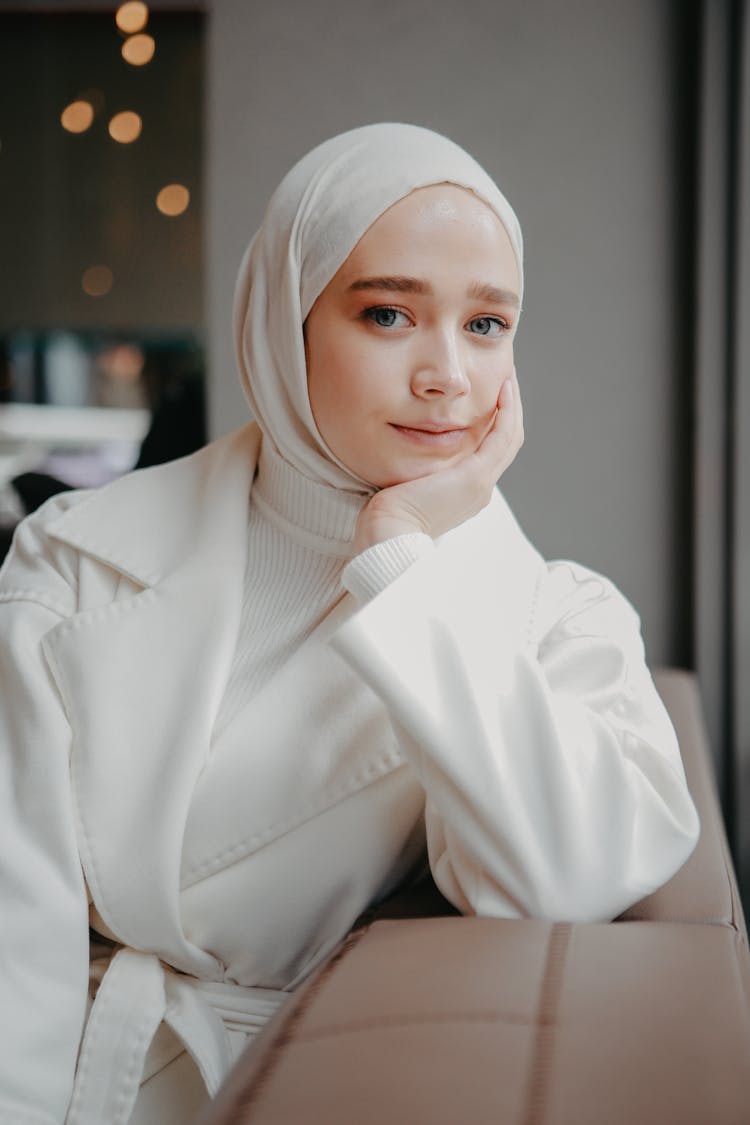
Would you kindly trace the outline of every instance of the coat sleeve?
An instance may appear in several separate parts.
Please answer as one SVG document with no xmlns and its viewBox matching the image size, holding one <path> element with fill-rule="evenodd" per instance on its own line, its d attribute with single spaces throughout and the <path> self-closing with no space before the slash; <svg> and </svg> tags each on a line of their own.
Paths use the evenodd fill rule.
<svg viewBox="0 0 750 1125">
<path fill-rule="evenodd" d="M 433 875 L 442 892 L 465 914 L 544 917 L 556 920 L 598 921 L 611 919 L 670 878 L 691 853 L 698 836 L 698 817 L 687 789 L 676 736 L 646 666 L 638 616 L 612 582 L 572 562 L 547 563 L 539 585 L 532 647 L 491 615 L 466 611 L 467 599 L 454 602 L 441 580 L 439 552 L 433 549 L 407 565 L 341 627 L 331 643 L 384 701 L 405 755 L 425 788 L 428 850 Z"/>
<path fill-rule="evenodd" d="M 88 902 L 75 838 L 69 776 L 70 730 L 65 712 L 44 658 L 43 638 L 70 609 L 70 586 L 49 560 L 33 554 L 39 547 L 33 522 L 17 533 L 14 551 L 0 577 L 0 941 L 0 1123 L 6 1125 L 60 1125 L 65 1120 L 86 1006 L 88 975 Z"/>
</svg>

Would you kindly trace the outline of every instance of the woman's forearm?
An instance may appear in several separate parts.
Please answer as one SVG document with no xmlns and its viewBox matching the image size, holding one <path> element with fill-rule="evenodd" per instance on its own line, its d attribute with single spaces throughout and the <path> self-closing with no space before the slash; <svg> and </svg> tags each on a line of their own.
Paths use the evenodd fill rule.
<svg viewBox="0 0 750 1125">
<path fill-rule="evenodd" d="M 610 919 L 667 880 L 687 858 L 698 836 L 697 816 L 686 787 L 674 732 L 645 665 L 637 617 L 613 585 L 574 564 L 553 564 L 543 581 L 536 613 L 541 633 L 535 654 L 499 621 L 475 619 L 442 593 L 438 552 L 417 562 L 342 627 L 333 644 L 385 702 L 403 748 L 426 790 L 428 838 L 432 867 L 441 889 L 463 912 L 490 915 L 531 915 L 580 920 Z"/>
</svg>

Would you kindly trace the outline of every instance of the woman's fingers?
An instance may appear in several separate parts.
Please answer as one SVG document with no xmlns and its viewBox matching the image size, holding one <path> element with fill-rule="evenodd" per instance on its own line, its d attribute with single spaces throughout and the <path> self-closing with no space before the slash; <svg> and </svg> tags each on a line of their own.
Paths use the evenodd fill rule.
<svg viewBox="0 0 750 1125">
<path fill-rule="evenodd" d="M 514 459 L 524 440 L 522 407 L 515 367 L 513 373 L 503 384 L 498 401 L 498 409 L 492 426 L 474 455 L 475 462 L 491 481 L 491 485 L 495 484 Z"/>
</svg>

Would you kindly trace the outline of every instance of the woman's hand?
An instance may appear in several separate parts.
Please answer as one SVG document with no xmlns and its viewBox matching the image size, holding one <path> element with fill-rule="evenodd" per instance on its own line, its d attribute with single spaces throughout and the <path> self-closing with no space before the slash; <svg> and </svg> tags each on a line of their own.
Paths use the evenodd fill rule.
<svg viewBox="0 0 750 1125">
<path fill-rule="evenodd" d="M 363 508 L 357 523 L 354 546 L 356 554 L 384 540 L 407 533 L 422 532 L 435 538 L 475 515 L 486 506 L 497 481 L 515 458 L 524 440 L 522 407 L 515 368 L 512 375 L 503 383 L 494 420 L 489 431 L 477 449 L 457 464 L 422 477 L 380 490 Z"/>
</svg>

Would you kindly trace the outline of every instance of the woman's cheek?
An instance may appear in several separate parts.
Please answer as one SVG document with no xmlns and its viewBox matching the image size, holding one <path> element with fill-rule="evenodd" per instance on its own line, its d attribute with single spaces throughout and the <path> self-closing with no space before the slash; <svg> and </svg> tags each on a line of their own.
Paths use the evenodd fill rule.
<svg viewBox="0 0 750 1125">
<path fill-rule="evenodd" d="M 512 361 L 509 363 L 495 364 L 482 384 L 480 394 L 476 397 L 479 411 L 484 421 L 491 425 L 497 407 L 501 389 L 505 381 L 512 373 Z"/>
<path fill-rule="evenodd" d="M 474 428 L 475 444 L 476 449 L 488 434 L 495 420 L 501 388 L 506 380 L 512 375 L 513 367 L 512 352 L 510 358 L 499 364 L 495 363 L 483 382 L 476 400 L 479 410 L 480 420 Z"/>
<path fill-rule="evenodd" d="M 485 417 L 482 425 L 476 435 L 474 450 L 478 449 L 481 444 L 490 431 L 495 420 L 496 412 L 496 405 Z"/>
<path fill-rule="evenodd" d="M 502 387 L 508 378 L 512 377 L 514 367 L 513 344 L 507 348 L 503 348 L 501 357 L 493 365 L 488 375 L 486 387 L 485 408 L 492 416 L 497 406 Z"/>
</svg>

